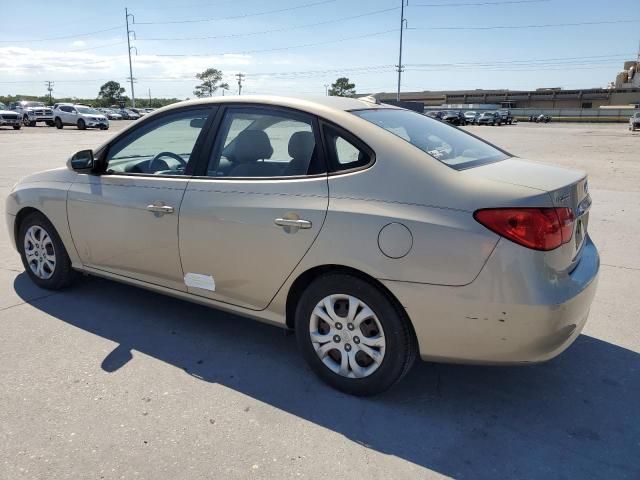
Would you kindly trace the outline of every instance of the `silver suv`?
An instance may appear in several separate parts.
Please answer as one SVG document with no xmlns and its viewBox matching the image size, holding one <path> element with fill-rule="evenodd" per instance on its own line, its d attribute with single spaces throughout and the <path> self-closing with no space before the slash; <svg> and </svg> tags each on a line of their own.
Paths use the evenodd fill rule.
<svg viewBox="0 0 640 480">
<path fill-rule="evenodd" d="M 53 112 L 50 107 L 46 107 L 43 102 L 33 101 L 17 101 L 10 104 L 9 109 L 16 112 L 20 117 L 24 125 L 33 127 L 36 126 L 37 122 L 44 122 L 49 126 L 53 126 Z"/>
<path fill-rule="evenodd" d="M 61 104 L 54 110 L 54 121 L 56 128 L 61 129 L 66 125 L 70 125 L 77 126 L 78 129 L 83 130 L 87 128 L 98 128 L 106 131 L 109 127 L 109 121 L 103 113 L 91 107 L 83 105 L 77 105 Z"/>
<path fill-rule="evenodd" d="M 8 110 L 5 104 L 0 102 L 0 127 L 7 126 L 12 126 L 14 130 L 19 130 L 22 125 L 21 119 L 17 113 L 18 112 Z"/>
<path fill-rule="evenodd" d="M 640 112 L 637 112 L 632 115 L 629 120 L 629 130 L 634 131 L 637 129 L 640 129 Z"/>
</svg>

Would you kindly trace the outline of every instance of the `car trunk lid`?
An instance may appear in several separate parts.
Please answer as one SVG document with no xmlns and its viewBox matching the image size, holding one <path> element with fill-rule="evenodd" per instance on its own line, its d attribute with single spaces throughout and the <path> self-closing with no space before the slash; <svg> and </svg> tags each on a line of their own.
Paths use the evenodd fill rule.
<svg viewBox="0 0 640 480">
<path fill-rule="evenodd" d="M 587 175 L 583 172 L 530 162 L 513 158 L 463 171 L 466 175 L 498 182 L 521 186 L 548 193 L 553 207 L 570 209 L 574 217 L 572 239 L 554 250 L 545 253 L 556 271 L 572 270 L 578 262 L 587 233 L 591 200 L 588 189 L 588 182 Z M 545 205 L 529 205 L 533 207 L 541 207 Z M 490 205 L 489 207 L 500 207 L 500 205 Z"/>
</svg>

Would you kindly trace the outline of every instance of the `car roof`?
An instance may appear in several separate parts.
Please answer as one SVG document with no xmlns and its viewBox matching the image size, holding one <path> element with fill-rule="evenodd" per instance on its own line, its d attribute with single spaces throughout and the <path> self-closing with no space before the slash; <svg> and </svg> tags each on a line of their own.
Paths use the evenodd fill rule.
<svg viewBox="0 0 640 480">
<path fill-rule="evenodd" d="M 375 97 L 362 97 L 358 98 L 350 97 L 326 96 L 285 96 L 263 95 L 245 95 L 243 96 L 235 96 L 213 97 L 205 99 L 197 99 L 176 103 L 164 108 L 163 110 L 182 107 L 188 105 L 226 104 L 235 103 L 256 103 L 294 108 L 306 111 L 327 110 L 325 109 L 346 111 L 376 108 L 384 108 L 395 109 L 399 108 L 390 105 L 377 103 Z"/>
</svg>

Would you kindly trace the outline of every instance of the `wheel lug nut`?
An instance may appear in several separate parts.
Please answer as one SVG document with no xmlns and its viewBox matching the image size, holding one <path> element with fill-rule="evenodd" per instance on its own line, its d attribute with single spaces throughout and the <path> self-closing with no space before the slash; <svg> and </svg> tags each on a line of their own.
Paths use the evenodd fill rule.
<svg viewBox="0 0 640 480">
<path fill-rule="evenodd" d="M 345 351 L 349 352 L 351 349 L 351 345 L 347 343 L 346 345 L 345 343 L 344 349 L 345 347 Z"/>
<path fill-rule="evenodd" d="M 335 343 L 339 343 L 341 339 L 339 335 L 335 335 L 333 338 L 333 340 Z"/>
<path fill-rule="evenodd" d="M 352 329 L 353 331 L 355 327 L 354 326 L 352 323 L 348 323 L 347 326 L 348 329 L 352 331 Z"/>
<path fill-rule="evenodd" d="M 341 330 L 342 328 L 342 324 L 339 322 L 337 322 L 335 323 L 335 327 L 337 330 Z"/>
<path fill-rule="evenodd" d="M 353 338 L 353 342 L 356 344 L 359 344 L 360 342 L 360 340 L 358 336 L 354 336 Z"/>
</svg>

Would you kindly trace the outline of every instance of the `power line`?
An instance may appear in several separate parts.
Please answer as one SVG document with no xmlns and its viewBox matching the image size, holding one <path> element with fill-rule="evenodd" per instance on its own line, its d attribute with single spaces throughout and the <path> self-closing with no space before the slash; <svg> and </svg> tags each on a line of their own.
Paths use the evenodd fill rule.
<svg viewBox="0 0 640 480">
<path fill-rule="evenodd" d="M 481 26 L 461 27 L 454 26 L 436 27 L 413 27 L 409 30 L 484 30 L 507 29 L 521 29 L 540 28 L 559 27 L 582 26 L 610 24 L 635 23 L 639 23 L 640 19 L 631 19 L 627 20 L 595 21 L 586 22 L 566 23 L 544 24 L 520 25 Z"/>
<path fill-rule="evenodd" d="M 159 57 L 206 57 L 226 55 L 237 55 L 269 52 L 278 51 L 319 46 L 336 43 L 340 43 L 346 41 L 376 36 L 398 31 L 394 29 L 365 34 L 356 36 L 348 37 L 322 42 L 286 46 L 282 47 L 262 49 L 249 50 L 233 52 L 208 53 L 206 54 L 155 54 Z"/>
<path fill-rule="evenodd" d="M 140 41 L 182 41 L 199 40 L 216 39 L 231 38 L 251 36 L 264 34 L 277 33 L 294 30 L 326 25 L 370 16 L 382 13 L 386 13 L 400 9 L 400 7 L 393 7 L 391 8 L 383 9 L 374 11 L 341 18 L 306 24 L 267 30 L 253 32 L 249 32 L 210 36 L 188 37 L 160 38 L 141 38 Z"/>
<path fill-rule="evenodd" d="M 203 18 L 195 19 L 152 22 L 133 22 L 139 25 L 150 25 L 173 24 L 200 23 L 216 21 L 240 19 L 244 18 L 267 15 L 276 13 L 280 13 L 307 8 L 335 2 L 338 0 L 323 0 L 314 2 L 289 7 L 259 12 L 243 14 L 225 17 Z"/>
<path fill-rule="evenodd" d="M 116 27 L 112 27 L 101 30 L 95 30 L 91 32 L 77 34 L 64 36 L 43 38 L 37 39 L 22 39 L 0 40 L 0 43 L 20 43 L 43 42 L 57 40 L 61 40 L 81 37 L 92 36 L 101 33 L 109 32 L 110 31 L 121 30 L 120 26 Z"/>
<path fill-rule="evenodd" d="M 412 4 L 411 7 L 444 7 L 448 8 L 450 7 L 473 6 L 495 6 L 513 4 L 523 4 L 538 3 L 549 2 L 553 0 L 505 0 L 503 1 L 496 1 L 474 2 L 470 2 L 448 3 L 445 4 L 441 3 L 419 4 Z"/>
</svg>

